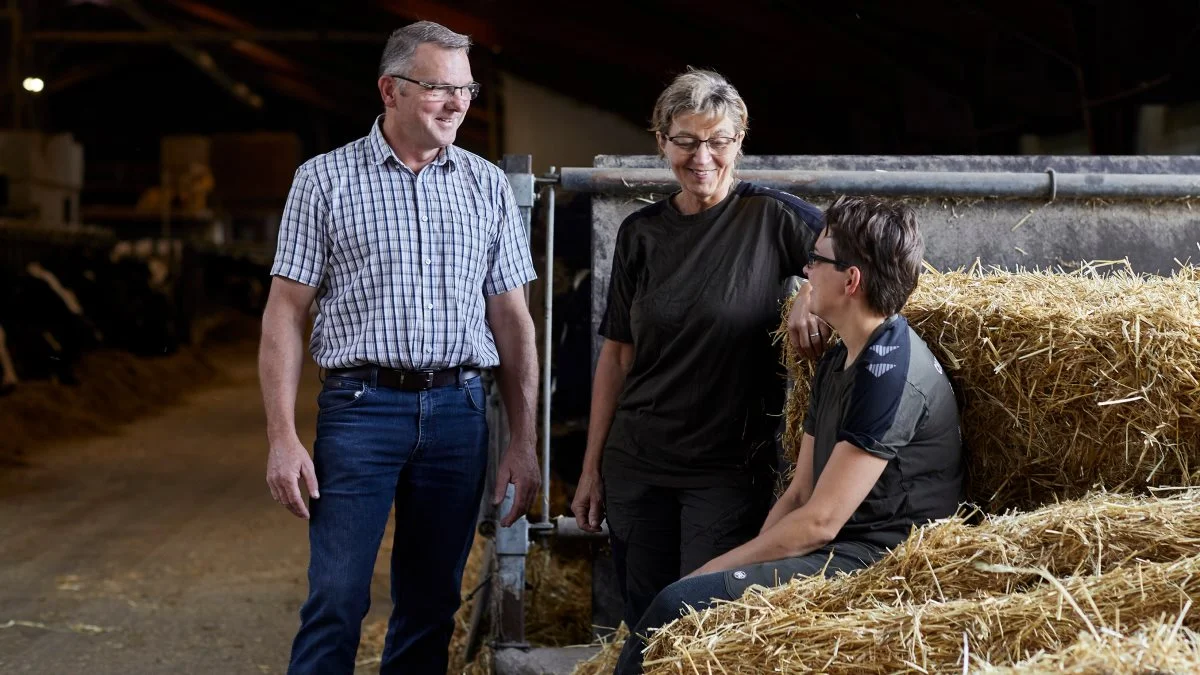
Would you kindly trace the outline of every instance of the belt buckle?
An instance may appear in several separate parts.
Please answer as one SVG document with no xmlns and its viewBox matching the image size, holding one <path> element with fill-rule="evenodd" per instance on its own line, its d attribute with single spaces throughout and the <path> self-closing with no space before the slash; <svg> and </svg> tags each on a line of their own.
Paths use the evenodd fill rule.
<svg viewBox="0 0 1200 675">
<path fill-rule="evenodd" d="M 429 389 L 433 388 L 434 382 L 434 371 L 430 370 L 420 371 L 420 373 L 424 379 L 424 389 Z"/>
</svg>

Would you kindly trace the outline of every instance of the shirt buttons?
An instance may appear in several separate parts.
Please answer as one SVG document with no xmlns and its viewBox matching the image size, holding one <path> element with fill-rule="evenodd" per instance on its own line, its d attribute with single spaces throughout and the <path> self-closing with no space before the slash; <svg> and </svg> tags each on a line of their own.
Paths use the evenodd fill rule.
<svg viewBox="0 0 1200 675">
<path fill-rule="evenodd" d="M 431 303 L 427 303 L 425 308 L 430 310 L 433 309 L 434 305 Z"/>
<path fill-rule="evenodd" d="M 428 217 L 424 216 L 421 216 L 420 219 L 422 222 L 426 222 L 428 221 Z"/>
<path fill-rule="evenodd" d="M 430 347 L 426 347 L 425 350 L 426 353 L 430 353 L 432 352 L 432 348 Z"/>
<path fill-rule="evenodd" d="M 432 263 L 432 259 L 430 258 L 425 258 L 424 262 L 425 262 L 426 265 L 430 265 Z"/>
</svg>

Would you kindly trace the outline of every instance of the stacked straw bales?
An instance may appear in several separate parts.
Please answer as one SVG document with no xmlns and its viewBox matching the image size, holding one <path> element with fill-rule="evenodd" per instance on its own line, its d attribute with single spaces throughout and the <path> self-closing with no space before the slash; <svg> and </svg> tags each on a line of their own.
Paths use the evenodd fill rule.
<svg viewBox="0 0 1200 675">
<path fill-rule="evenodd" d="M 962 672 L 965 667 L 1019 662 L 1036 653 L 1062 651 L 1083 630 L 1100 639 L 1110 630 L 1120 632 L 1145 620 L 1182 616 L 1192 629 L 1200 622 L 1186 612 L 1200 583 L 1200 558 L 1192 557 L 1172 563 L 1137 563 L 1102 574 L 1057 580 L 1027 592 L 999 595 L 979 600 L 957 600 L 911 605 L 890 605 L 833 613 L 794 612 L 776 593 L 742 598 L 747 606 L 759 605 L 750 622 L 734 623 L 721 613 L 728 605 L 683 617 L 653 639 L 645 663 L 647 673 L 700 672 L 754 673 L 819 671 L 833 673 Z"/>
<path fill-rule="evenodd" d="M 1194 485 L 1200 477 L 1200 269 L 1184 265 L 1170 277 L 1141 276 L 1121 267 L 1108 273 L 1100 264 L 1087 264 L 1073 273 L 985 271 L 979 268 L 953 273 L 926 272 L 902 313 L 948 369 L 968 400 L 962 421 L 969 457 L 969 492 L 971 500 L 992 513 L 1012 507 L 1030 508 L 1059 499 L 1075 498 L 1093 489 L 1140 490 L 1153 485 Z M 802 429 L 812 367 L 784 338 L 785 362 L 797 385 L 788 400 L 785 445 L 794 455 Z"/>
<path fill-rule="evenodd" d="M 711 672 L 745 673 L 818 671 L 834 673 L 963 672 L 965 662 L 970 669 L 1015 663 L 1068 648 L 1085 632 L 1099 644 L 1165 618 L 1191 628 L 1200 627 L 1200 614 L 1189 614 L 1191 597 L 1200 587 L 1200 493 L 1191 491 L 1168 499 L 1118 497 L 1106 493 L 1028 513 L 987 518 L 980 526 L 966 526 L 960 517 L 929 525 L 873 566 L 857 574 L 796 579 L 780 587 L 747 593 L 742 599 L 684 615 L 653 637 L 644 662 L 648 673 Z"/>
</svg>

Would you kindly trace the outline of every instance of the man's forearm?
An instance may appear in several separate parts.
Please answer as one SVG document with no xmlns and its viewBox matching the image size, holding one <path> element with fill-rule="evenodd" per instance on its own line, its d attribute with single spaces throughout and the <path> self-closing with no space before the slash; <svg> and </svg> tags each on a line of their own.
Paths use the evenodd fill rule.
<svg viewBox="0 0 1200 675">
<path fill-rule="evenodd" d="M 511 316 L 493 328 L 501 363 L 496 371 L 497 381 L 509 422 L 511 443 L 532 446 L 536 441 L 536 420 L 538 384 L 538 366 L 532 319 L 527 316 Z"/>
<path fill-rule="evenodd" d="M 303 339 L 304 317 L 294 317 L 287 307 L 268 307 L 263 318 L 259 357 L 259 372 L 267 424 L 268 439 L 275 440 L 296 434 L 295 419 L 295 405 L 304 352 Z"/>
</svg>

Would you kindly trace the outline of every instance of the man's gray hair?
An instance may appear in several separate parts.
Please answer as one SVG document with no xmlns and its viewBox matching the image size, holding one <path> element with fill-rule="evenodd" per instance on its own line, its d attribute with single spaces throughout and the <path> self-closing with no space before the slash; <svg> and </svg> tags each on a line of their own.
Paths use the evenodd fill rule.
<svg viewBox="0 0 1200 675">
<path fill-rule="evenodd" d="M 748 128 L 748 111 L 745 103 L 733 85 L 717 72 L 689 67 L 686 72 L 678 76 L 660 95 L 653 110 L 651 131 L 667 135 L 674 120 L 681 115 L 695 114 L 724 116 L 732 122 L 735 134 L 745 132 Z"/>
<path fill-rule="evenodd" d="M 459 49 L 468 51 L 472 43 L 469 36 L 457 33 L 437 23 L 429 21 L 420 21 L 395 30 L 388 39 L 380 63 L 379 76 L 395 74 L 403 75 L 408 73 L 413 55 L 420 44 L 431 43 L 445 49 Z"/>
</svg>

